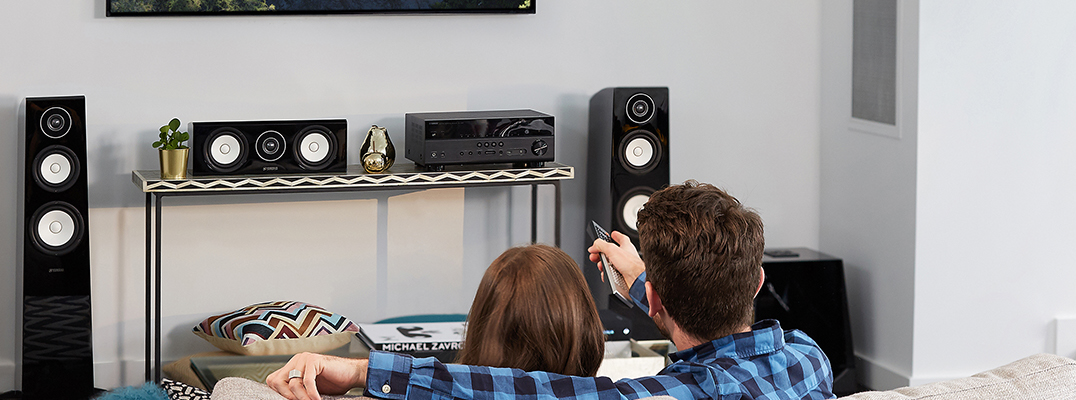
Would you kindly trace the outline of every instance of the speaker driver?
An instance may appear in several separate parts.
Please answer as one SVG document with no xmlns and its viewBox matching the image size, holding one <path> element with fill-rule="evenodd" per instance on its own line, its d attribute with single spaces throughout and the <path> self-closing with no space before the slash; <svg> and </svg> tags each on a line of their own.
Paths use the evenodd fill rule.
<svg viewBox="0 0 1076 400">
<path fill-rule="evenodd" d="M 632 235 L 638 235 L 637 218 L 638 213 L 649 199 L 654 190 L 646 187 L 639 187 L 633 189 L 623 196 L 618 203 L 617 211 L 618 223 L 624 231 Z"/>
<path fill-rule="evenodd" d="M 336 153 L 336 145 L 334 137 L 327 128 L 320 126 L 312 126 L 304 129 L 296 136 L 296 149 L 297 159 L 302 166 L 308 169 L 317 170 L 324 168 L 332 161 L 332 155 Z"/>
<path fill-rule="evenodd" d="M 654 101 L 650 96 L 644 93 L 636 93 L 630 97 L 626 104 L 626 114 L 631 121 L 637 124 L 643 124 L 651 120 L 655 110 Z"/>
<path fill-rule="evenodd" d="M 278 160 L 285 154 L 286 146 L 284 136 L 279 132 L 272 130 L 268 130 L 259 135 L 256 141 L 256 152 L 261 159 L 267 162 L 272 162 Z"/>
<path fill-rule="evenodd" d="M 77 156 L 68 148 L 58 145 L 45 147 L 35 158 L 33 166 L 34 178 L 39 187 L 54 193 L 66 190 L 72 186 L 79 175 L 80 165 Z"/>
<path fill-rule="evenodd" d="M 64 108 L 56 106 L 47 109 L 42 115 L 40 122 L 41 131 L 47 136 L 51 138 L 56 139 L 63 137 L 69 132 L 72 125 L 72 119 L 70 113 Z"/>
<path fill-rule="evenodd" d="M 651 132 L 644 130 L 636 130 L 625 137 L 621 142 L 619 150 L 619 158 L 622 165 L 626 170 L 635 174 L 639 175 L 647 173 L 653 170 L 662 156 L 660 143 L 658 137 Z"/>
<path fill-rule="evenodd" d="M 216 130 L 211 133 L 207 139 L 208 144 L 204 150 L 205 154 L 205 159 L 209 167 L 220 172 L 232 172 L 239 168 L 246 160 L 247 156 L 246 151 L 246 139 L 237 129 L 225 127 Z"/>
<path fill-rule="evenodd" d="M 53 255 L 63 255 L 75 248 L 82 240 L 85 230 L 83 217 L 74 206 L 66 202 L 54 201 L 44 205 L 37 210 L 33 216 L 30 223 L 31 233 L 34 245 L 43 252 Z"/>
</svg>

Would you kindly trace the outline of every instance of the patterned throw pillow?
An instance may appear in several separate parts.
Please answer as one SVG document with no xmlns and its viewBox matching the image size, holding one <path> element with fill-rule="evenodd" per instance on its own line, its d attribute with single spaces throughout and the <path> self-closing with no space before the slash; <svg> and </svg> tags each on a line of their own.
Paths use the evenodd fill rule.
<svg viewBox="0 0 1076 400">
<path fill-rule="evenodd" d="M 256 304 L 231 312 L 208 317 L 192 329 L 194 333 L 220 349 L 246 355 L 270 355 L 293 354 L 301 352 L 322 352 L 334 349 L 348 343 L 353 335 L 359 331 L 359 327 L 346 317 L 328 311 L 315 305 L 294 301 L 277 301 Z"/>
<path fill-rule="evenodd" d="M 211 400 L 211 395 L 207 392 L 198 388 L 179 382 L 174 381 L 167 379 L 162 379 L 161 386 L 166 392 L 169 400 Z"/>
</svg>

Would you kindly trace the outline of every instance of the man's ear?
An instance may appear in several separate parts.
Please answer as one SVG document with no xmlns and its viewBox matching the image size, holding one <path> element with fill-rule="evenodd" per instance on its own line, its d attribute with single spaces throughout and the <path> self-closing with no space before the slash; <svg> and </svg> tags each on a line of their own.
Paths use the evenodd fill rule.
<svg viewBox="0 0 1076 400">
<path fill-rule="evenodd" d="M 653 288 L 651 282 L 647 281 L 645 283 L 645 295 L 647 299 L 649 307 L 648 315 L 652 318 L 656 316 L 659 311 L 663 311 L 663 306 L 660 298 L 656 292 Z"/>
<path fill-rule="evenodd" d="M 765 273 L 764 268 L 760 267 L 760 279 L 759 284 L 756 290 L 755 296 L 756 298 L 759 292 L 760 292 L 763 285 L 764 285 L 765 279 Z"/>
</svg>

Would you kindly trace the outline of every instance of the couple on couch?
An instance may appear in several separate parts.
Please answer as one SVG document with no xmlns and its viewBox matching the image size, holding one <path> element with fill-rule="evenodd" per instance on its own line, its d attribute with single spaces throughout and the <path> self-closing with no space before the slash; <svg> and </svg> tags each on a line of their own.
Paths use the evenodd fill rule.
<svg viewBox="0 0 1076 400">
<path fill-rule="evenodd" d="M 266 379 L 268 386 L 290 400 L 320 399 L 322 394 L 339 394 L 361 386 L 366 396 L 389 399 L 432 398 L 556 397 L 561 398 L 637 398 L 666 395 L 680 399 L 725 398 L 768 398 L 813 399 L 833 398 L 831 364 L 817 344 L 799 330 L 784 332 L 777 321 L 767 320 L 753 324 L 753 300 L 765 278 L 760 264 L 764 247 L 761 217 L 715 186 L 690 181 L 655 192 L 637 216 L 642 258 L 625 235 L 613 231 L 614 244 L 597 239 L 589 249 L 590 259 L 601 267 L 599 253 L 631 283 L 627 295 L 653 319 L 659 329 L 682 351 L 669 355 L 673 362 L 655 376 L 616 381 L 595 376 L 604 352 L 601 323 L 580 269 L 566 253 L 550 246 L 534 245 L 509 249 L 492 263 L 482 280 L 468 316 L 466 336 L 456 364 L 443 364 L 433 359 L 373 351 L 368 359 L 351 359 L 306 353 L 297 355 Z"/>
</svg>

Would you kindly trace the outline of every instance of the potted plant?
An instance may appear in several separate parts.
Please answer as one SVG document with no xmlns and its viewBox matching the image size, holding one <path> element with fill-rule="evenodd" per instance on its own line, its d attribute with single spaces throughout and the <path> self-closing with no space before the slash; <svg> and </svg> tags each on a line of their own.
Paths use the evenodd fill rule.
<svg viewBox="0 0 1076 400">
<path fill-rule="evenodd" d="M 155 148 L 159 148 L 159 153 L 161 169 L 161 178 L 166 180 L 173 179 L 186 179 L 186 175 L 189 149 L 185 144 L 189 137 L 188 133 L 178 131 L 181 124 L 179 118 L 173 118 L 169 123 L 161 127 L 159 136 L 160 140 L 156 141 L 151 145 Z"/>
</svg>

